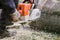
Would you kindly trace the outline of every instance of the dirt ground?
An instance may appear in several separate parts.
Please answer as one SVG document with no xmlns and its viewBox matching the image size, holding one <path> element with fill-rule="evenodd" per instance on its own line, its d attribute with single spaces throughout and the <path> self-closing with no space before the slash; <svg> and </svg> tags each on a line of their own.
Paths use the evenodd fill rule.
<svg viewBox="0 0 60 40">
<path fill-rule="evenodd" d="M 60 36 L 58 34 L 54 34 L 42 31 L 37 31 L 33 30 L 28 27 L 21 27 L 17 29 L 13 29 L 17 32 L 15 36 L 10 37 L 6 37 L 2 39 L 0 39 L 1 40 L 60 40 Z"/>
</svg>

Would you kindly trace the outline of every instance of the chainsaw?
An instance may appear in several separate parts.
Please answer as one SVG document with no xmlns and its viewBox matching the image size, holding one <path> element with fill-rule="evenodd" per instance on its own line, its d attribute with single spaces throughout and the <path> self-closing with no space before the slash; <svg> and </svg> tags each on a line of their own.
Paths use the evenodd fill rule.
<svg viewBox="0 0 60 40">
<path fill-rule="evenodd" d="M 9 27 L 14 27 L 18 25 L 18 24 L 22 25 L 23 24 L 28 24 L 33 21 L 38 19 L 39 17 L 40 19 L 41 14 L 41 10 L 37 8 L 33 8 L 34 6 L 34 4 L 26 3 L 22 3 L 18 4 L 18 6 L 15 12 L 15 14 L 14 12 L 12 16 L 14 17 L 12 17 L 13 19 L 12 18 L 13 22 L 12 20 L 13 25 L 6 26 Z"/>
</svg>

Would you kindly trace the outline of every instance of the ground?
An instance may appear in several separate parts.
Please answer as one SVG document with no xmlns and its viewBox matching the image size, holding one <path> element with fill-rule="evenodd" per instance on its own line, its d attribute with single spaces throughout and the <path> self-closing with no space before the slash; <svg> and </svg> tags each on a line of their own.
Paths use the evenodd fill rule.
<svg viewBox="0 0 60 40">
<path fill-rule="evenodd" d="M 60 36 L 58 34 L 54 34 L 42 31 L 36 31 L 32 29 L 31 29 L 28 27 L 20 27 L 17 29 L 13 29 L 17 32 L 15 36 L 10 37 L 6 37 L 2 39 L 0 39 L 1 40 L 60 40 Z"/>
</svg>

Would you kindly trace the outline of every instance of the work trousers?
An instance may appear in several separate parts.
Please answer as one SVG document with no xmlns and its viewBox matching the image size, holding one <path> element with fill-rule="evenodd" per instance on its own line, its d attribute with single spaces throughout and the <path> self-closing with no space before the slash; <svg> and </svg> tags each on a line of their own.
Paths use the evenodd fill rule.
<svg viewBox="0 0 60 40">
<path fill-rule="evenodd" d="M 14 0 L 0 0 L 0 9 L 2 9 L 2 12 L 0 14 L 0 29 L 4 29 L 6 25 L 6 23 L 7 25 L 10 20 L 10 14 L 14 13 L 16 8 L 16 6 Z"/>
</svg>

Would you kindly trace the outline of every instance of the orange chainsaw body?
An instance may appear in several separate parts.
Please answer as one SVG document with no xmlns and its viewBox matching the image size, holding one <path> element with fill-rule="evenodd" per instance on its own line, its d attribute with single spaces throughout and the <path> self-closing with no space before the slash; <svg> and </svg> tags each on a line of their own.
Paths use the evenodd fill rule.
<svg viewBox="0 0 60 40">
<path fill-rule="evenodd" d="M 31 4 L 30 3 L 26 4 L 28 3 L 20 3 L 22 4 L 18 4 L 18 6 L 17 10 L 19 11 L 20 15 L 21 16 L 25 16 L 29 14 L 28 11 L 30 10 L 31 6 Z"/>
</svg>

